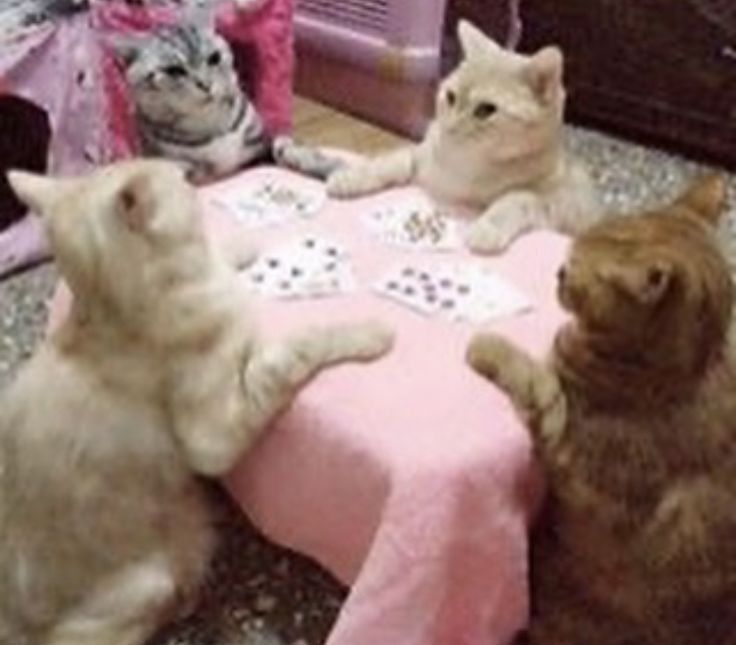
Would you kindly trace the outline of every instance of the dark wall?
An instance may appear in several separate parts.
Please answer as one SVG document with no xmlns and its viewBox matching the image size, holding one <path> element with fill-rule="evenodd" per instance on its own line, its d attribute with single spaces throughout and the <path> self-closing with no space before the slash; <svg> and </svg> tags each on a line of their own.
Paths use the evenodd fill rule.
<svg viewBox="0 0 736 645">
<path fill-rule="evenodd" d="M 455 64 L 459 57 L 459 48 L 456 35 L 457 23 L 461 17 L 467 19 L 480 27 L 500 43 L 505 44 L 512 29 L 509 7 L 509 0 L 448 0 L 443 48 L 444 70 L 450 69 Z"/>
<path fill-rule="evenodd" d="M 569 114 L 572 120 L 736 168 L 736 0 L 522 0 L 523 36 L 520 49 L 528 52 L 550 43 L 560 44 L 566 54 L 566 77 L 570 97 Z M 499 4 L 494 0 L 451 0 L 451 12 L 475 16 L 486 29 L 498 34 Z"/>
<path fill-rule="evenodd" d="M 6 180 L 6 170 L 20 169 L 43 173 L 46 168 L 51 132 L 50 123 L 45 110 L 19 97 L 0 94 L 0 231 L 22 217 L 27 210 L 15 196 Z"/>
</svg>

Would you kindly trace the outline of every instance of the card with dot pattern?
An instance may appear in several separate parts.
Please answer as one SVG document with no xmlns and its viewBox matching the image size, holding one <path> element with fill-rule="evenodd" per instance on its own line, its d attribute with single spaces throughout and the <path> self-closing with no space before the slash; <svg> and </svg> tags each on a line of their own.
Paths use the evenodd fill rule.
<svg viewBox="0 0 736 645">
<path fill-rule="evenodd" d="M 368 213 L 363 217 L 363 223 L 376 238 L 385 243 L 411 250 L 424 251 L 452 251 L 462 247 L 462 242 L 459 222 L 428 199 L 420 196 L 394 201 Z"/>
<path fill-rule="evenodd" d="M 213 203 L 231 213 L 242 224 L 251 228 L 261 228 L 283 224 L 294 220 L 311 218 L 321 210 L 326 200 L 326 193 L 323 185 L 304 183 L 295 184 L 292 180 L 284 181 L 277 178 L 267 178 L 251 184 L 228 189 L 211 197 Z"/>
<path fill-rule="evenodd" d="M 279 298 L 292 298 L 321 297 L 349 292 L 355 288 L 355 280 L 348 252 L 342 245 L 328 238 L 312 235 L 307 235 L 282 246 L 266 251 L 245 271 L 245 278 L 250 289 L 262 295 Z"/>
<path fill-rule="evenodd" d="M 423 266 L 409 263 L 394 268 L 373 286 L 379 294 L 425 315 L 441 317 L 453 321 L 480 324 L 497 317 L 521 313 L 531 308 L 531 304 L 524 294 L 501 278 L 483 267 L 471 264 L 459 265 Z"/>
</svg>

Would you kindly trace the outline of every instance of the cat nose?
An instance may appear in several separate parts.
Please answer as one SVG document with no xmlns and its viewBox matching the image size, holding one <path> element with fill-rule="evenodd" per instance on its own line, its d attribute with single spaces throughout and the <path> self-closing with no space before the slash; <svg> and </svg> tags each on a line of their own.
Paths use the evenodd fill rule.
<svg viewBox="0 0 736 645">
<path fill-rule="evenodd" d="M 461 132 L 463 125 L 462 118 L 453 118 L 449 121 L 448 128 L 448 132 L 455 134 Z"/>
<path fill-rule="evenodd" d="M 206 94 L 210 94 L 212 88 L 211 84 L 201 79 L 194 79 L 197 86 L 202 92 Z"/>
</svg>

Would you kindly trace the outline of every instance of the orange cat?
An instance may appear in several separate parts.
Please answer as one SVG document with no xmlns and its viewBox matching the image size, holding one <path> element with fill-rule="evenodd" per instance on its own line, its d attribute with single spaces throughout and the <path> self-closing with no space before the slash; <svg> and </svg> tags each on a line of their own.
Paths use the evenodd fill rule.
<svg viewBox="0 0 736 645">
<path fill-rule="evenodd" d="M 558 333 L 550 366 L 542 366 L 498 336 L 482 333 L 473 340 L 467 357 L 472 366 L 505 390 L 529 424 L 539 457 L 549 478 L 549 498 L 532 540 L 532 617 L 528 640 L 535 645 L 724 645 L 736 643 L 736 367 L 725 350 L 734 294 L 729 271 L 711 227 L 724 205 L 725 185 L 714 177 L 697 184 L 673 205 L 640 216 L 616 219 L 599 224 L 577 240 L 559 277 L 559 298 L 574 320 Z"/>
</svg>

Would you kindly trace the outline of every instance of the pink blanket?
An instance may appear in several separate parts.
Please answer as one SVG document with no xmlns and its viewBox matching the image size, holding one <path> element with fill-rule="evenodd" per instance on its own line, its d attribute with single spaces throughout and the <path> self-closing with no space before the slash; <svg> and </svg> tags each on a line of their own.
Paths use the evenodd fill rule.
<svg viewBox="0 0 736 645">
<path fill-rule="evenodd" d="M 346 365 L 326 373 L 308 386 L 257 447 L 227 479 L 227 487 L 243 509 L 270 538 L 316 559 L 352 588 L 327 645 L 505 645 L 524 624 L 527 616 L 527 528 L 540 494 L 539 478 L 533 466 L 529 437 L 515 417 L 504 396 L 464 365 L 464 354 L 472 327 L 426 318 L 372 294 L 368 287 L 388 266 L 408 255 L 370 239 L 359 220 L 367 207 L 391 200 L 404 189 L 356 202 L 330 202 L 314 220 L 269 230 L 252 237 L 263 249 L 307 230 L 328 235 L 344 243 L 350 249 L 360 286 L 355 294 L 326 299 L 288 302 L 258 301 L 257 312 L 268 335 L 278 335 L 309 323 L 377 317 L 393 325 L 398 336 L 394 352 L 384 360 L 367 366 Z M 503 257 L 482 261 L 531 297 L 536 309 L 524 315 L 495 321 L 490 326 L 538 354 L 544 352 L 563 317 L 555 301 L 554 276 L 567 247 L 566 239 L 552 233 L 536 233 L 523 238 Z M 232 237 L 235 225 L 229 215 L 208 207 L 207 228 L 218 243 Z M 267 175 L 297 179 L 279 170 L 265 169 L 245 173 L 225 184 L 204 190 L 205 204 L 224 187 L 249 183 Z M 447 254 L 426 255 L 421 260 L 445 262 Z"/>
</svg>

